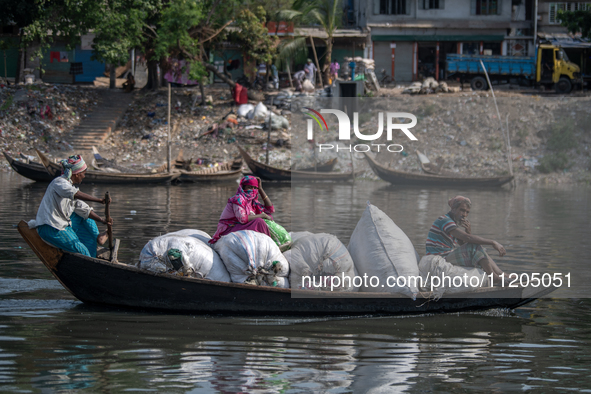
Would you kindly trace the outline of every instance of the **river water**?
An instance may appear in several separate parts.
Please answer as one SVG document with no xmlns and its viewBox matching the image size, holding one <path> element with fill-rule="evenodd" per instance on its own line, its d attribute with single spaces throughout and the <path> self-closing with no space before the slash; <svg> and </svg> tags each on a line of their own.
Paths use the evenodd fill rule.
<svg viewBox="0 0 591 394">
<path fill-rule="evenodd" d="M 457 392 L 476 391 L 499 392 L 591 392 L 591 303 L 588 289 L 591 228 L 589 224 L 591 188 L 582 186 L 534 187 L 522 185 L 512 190 L 452 190 L 392 187 L 382 182 L 357 182 L 353 185 L 329 184 L 301 185 L 264 185 L 276 208 L 275 219 L 289 229 L 333 233 L 346 244 L 368 201 L 382 209 L 404 230 L 422 256 L 427 232 L 433 220 L 447 211 L 447 199 L 460 192 L 473 199 L 471 218 L 473 233 L 498 240 L 507 250 L 507 257 L 496 259 L 501 268 L 514 272 L 571 272 L 572 286 L 514 310 L 493 310 L 477 313 L 391 317 L 294 318 L 289 316 L 239 317 L 169 314 L 87 306 L 76 300 L 46 270 L 13 227 L 20 220 L 33 218 L 47 185 L 33 183 L 13 173 L 0 173 L 0 391 L 5 392 L 122 392 L 126 391 L 195 393 L 224 392 L 294 393 L 305 392 Z M 236 184 L 200 186 L 192 185 L 136 187 L 108 186 L 113 199 L 114 234 L 121 239 L 120 261 L 135 262 L 143 245 L 153 236 L 185 228 L 198 228 L 212 234 L 226 199 L 235 192 Z M 101 196 L 107 187 L 82 184 L 82 191 Z"/>
</svg>

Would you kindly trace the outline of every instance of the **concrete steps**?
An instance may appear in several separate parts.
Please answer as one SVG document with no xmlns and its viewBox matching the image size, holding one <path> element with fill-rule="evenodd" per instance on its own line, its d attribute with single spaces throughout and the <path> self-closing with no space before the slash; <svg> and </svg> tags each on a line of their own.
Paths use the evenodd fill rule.
<svg viewBox="0 0 591 394">
<path fill-rule="evenodd" d="M 75 150 L 90 150 L 92 146 L 99 146 L 108 138 L 115 129 L 118 122 L 121 118 L 134 98 L 134 94 L 124 93 L 120 90 L 104 89 L 99 90 L 99 99 L 97 109 L 87 117 L 81 121 L 80 125 L 75 127 L 68 141 L 73 146 Z"/>
</svg>

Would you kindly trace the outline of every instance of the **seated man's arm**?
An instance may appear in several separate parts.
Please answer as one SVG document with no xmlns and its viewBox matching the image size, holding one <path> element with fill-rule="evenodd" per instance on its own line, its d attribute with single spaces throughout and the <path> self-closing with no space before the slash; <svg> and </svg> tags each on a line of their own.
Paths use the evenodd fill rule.
<svg viewBox="0 0 591 394">
<path fill-rule="evenodd" d="M 464 243 L 470 243 L 482 245 L 491 245 L 494 249 L 498 251 L 500 256 L 504 256 L 506 253 L 506 251 L 502 245 L 495 241 L 491 240 L 471 234 L 469 234 L 458 228 L 453 229 L 449 232 L 453 236 Z"/>
</svg>

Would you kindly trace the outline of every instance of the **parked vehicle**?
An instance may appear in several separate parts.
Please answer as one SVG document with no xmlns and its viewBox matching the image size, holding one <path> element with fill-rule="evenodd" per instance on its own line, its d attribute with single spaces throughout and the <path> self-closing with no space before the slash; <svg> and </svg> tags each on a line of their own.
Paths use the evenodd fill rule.
<svg viewBox="0 0 591 394">
<path fill-rule="evenodd" d="M 575 84 L 580 83 L 580 68 L 569 60 L 563 49 L 557 46 L 548 44 L 541 44 L 537 49 L 536 57 L 508 56 L 470 55 L 447 54 L 446 69 L 450 77 L 459 77 L 462 83 L 469 81 L 473 90 L 487 90 L 489 86 L 480 61 L 485 65 L 491 81 L 507 82 L 511 79 L 519 79 L 523 82 L 534 85 L 542 85 L 549 89 L 553 89 L 558 93 L 569 93 Z"/>
</svg>

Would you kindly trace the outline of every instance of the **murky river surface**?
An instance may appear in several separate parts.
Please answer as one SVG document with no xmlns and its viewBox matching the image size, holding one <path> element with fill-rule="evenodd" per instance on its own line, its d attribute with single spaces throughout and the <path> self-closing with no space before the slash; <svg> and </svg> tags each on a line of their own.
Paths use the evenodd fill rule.
<svg viewBox="0 0 591 394">
<path fill-rule="evenodd" d="M 33 219 L 46 187 L 12 174 L 0 173 L 0 391 L 5 392 L 122 392 L 126 391 L 181 392 L 465 392 L 469 391 L 508 392 L 591 391 L 591 302 L 588 289 L 591 229 L 591 190 L 587 187 L 530 187 L 523 185 L 514 190 L 462 190 L 474 203 L 471 215 L 473 233 L 498 240 L 507 248 L 507 256 L 497 260 L 502 269 L 521 272 L 572 272 L 572 289 L 555 292 L 553 298 L 541 299 L 515 310 L 495 310 L 479 313 L 396 317 L 298 318 L 281 316 L 251 317 L 198 316 L 123 310 L 88 306 L 74 299 L 46 270 L 13 227 L 20 219 Z M 404 230 L 422 255 L 428 227 L 437 216 L 446 212 L 446 201 L 459 190 L 396 188 L 381 182 L 357 182 L 354 186 L 333 184 L 288 186 L 268 184 L 265 189 L 276 205 L 276 220 L 291 229 L 334 233 L 346 244 L 368 200 L 386 212 Z M 235 192 L 236 184 L 203 186 L 108 187 L 113 197 L 114 233 L 121 240 L 120 261 L 136 261 L 143 244 L 158 234 L 185 228 L 199 228 L 212 234 L 226 199 Z M 107 187 L 83 184 L 82 191 L 101 196 Z"/>
</svg>

